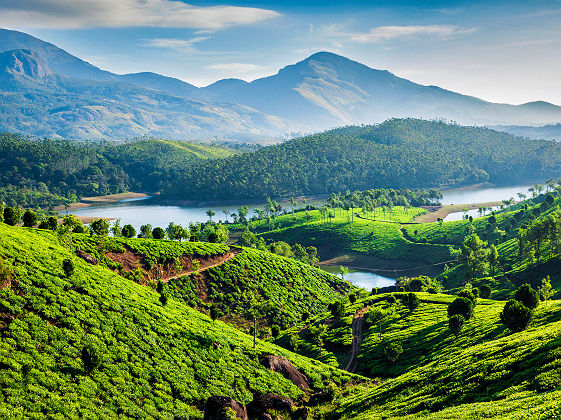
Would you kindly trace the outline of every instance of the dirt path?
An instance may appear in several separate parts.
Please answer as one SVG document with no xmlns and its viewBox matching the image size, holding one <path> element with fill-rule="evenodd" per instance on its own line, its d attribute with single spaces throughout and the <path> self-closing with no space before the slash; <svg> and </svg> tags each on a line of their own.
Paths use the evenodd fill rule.
<svg viewBox="0 0 561 420">
<path fill-rule="evenodd" d="M 353 373 L 355 372 L 357 365 L 357 359 L 363 339 L 362 332 L 364 321 L 364 314 L 368 311 L 370 307 L 365 307 L 358 310 L 355 314 L 352 324 L 352 329 L 353 339 L 351 353 L 351 357 L 345 369 L 347 371 Z"/>
<path fill-rule="evenodd" d="M 241 250 L 234 249 L 229 251 L 225 254 L 217 261 L 209 265 L 200 268 L 196 270 L 191 270 L 183 271 L 167 277 L 159 279 L 164 282 L 168 282 L 170 280 L 184 275 L 203 272 L 209 269 L 223 264 L 231 259 L 237 255 Z"/>
</svg>

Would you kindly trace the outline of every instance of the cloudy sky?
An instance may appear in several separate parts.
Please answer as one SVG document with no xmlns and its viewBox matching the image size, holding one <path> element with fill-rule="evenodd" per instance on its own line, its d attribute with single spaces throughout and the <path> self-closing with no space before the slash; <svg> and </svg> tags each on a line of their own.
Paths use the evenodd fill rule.
<svg viewBox="0 0 561 420">
<path fill-rule="evenodd" d="M 102 68 L 119 73 L 151 71 L 179 78 L 199 86 L 206 85 L 222 78 L 235 77 L 250 80 L 275 73 L 286 65 L 295 63 L 318 51 L 328 51 L 340 54 L 378 69 L 385 69 L 418 83 L 433 85 L 497 102 L 520 103 L 536 100 L 546 100 L 561 105 L 561 1 L 389 1 L 288 0 L 283 2 L 268 0 L 256 1 L 100 0 L 0 0 L 0 27 L 24 31 L 50 42 Z"/>
</svg>

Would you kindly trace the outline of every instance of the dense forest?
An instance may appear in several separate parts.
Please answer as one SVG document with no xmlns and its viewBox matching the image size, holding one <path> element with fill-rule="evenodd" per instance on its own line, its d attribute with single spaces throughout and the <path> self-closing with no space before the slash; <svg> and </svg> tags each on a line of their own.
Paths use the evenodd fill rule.
<svg viewBox="0 0 561 420">
<path fill-rule="evenodd" d="M 522 182 L 561 174 L 561 145 L 554 142 L 530 140 L 483 128 L 467 127 L 441 122 L 410 119 L 393 119 L 378 125 L 345 127 L 289 141 L 279 145 L 267 147 L 253 153 L 196 163 L 167 188 L 163 189 L 163 196 L 170 199 L 219 199 L 223 197 L 243 199 L 294 196 L 304 194 L 326 194 L 350 189 L 361 190 L 384 187 L 399 188 L 432 187 L 490 182 L 497 184 Z"/>
<path fill-rule="evenodd" d="M 66 140 L 39 139 L 6 133 L 0 133 L 0 202 L 4 201 L 11 206 L 20 205 L 26 207 L 44 207 L 72 203 L 83 197 L 113 194 L 131 190 L 155 192 L 172 182 L 180 173 L 188 170 L 190 165 L 197 160 L 216 157 L 223 157 L 244 151 L 244 147 L 234 148 L 150 139 L 138 139 L 122 143 L 92 142 L 81 142 Z"/>
</svg>

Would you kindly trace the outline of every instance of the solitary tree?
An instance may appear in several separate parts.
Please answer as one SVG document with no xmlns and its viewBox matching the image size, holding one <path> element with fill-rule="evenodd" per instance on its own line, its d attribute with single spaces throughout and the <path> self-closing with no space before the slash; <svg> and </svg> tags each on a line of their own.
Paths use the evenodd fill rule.
<svg viewBox="0 0 561 420">
<path fill-rule="evenodd" d="M 31 210 L 27 210 L 23 215 L 23 219 L 24 227 L 34 227 L 37 221 L 37 217 L 35 213 Z"/>
<path fill-rule="evenodd" d="M 386 357 L 390 362 L 395 363 L 395 362 L 403 352 L 403 349 L 401 344 L 397 342 L 392 342 L 385 346 L 384 351 L 384 353 Z"/>
<path fill-rule="evenodd" d="M 348 268 L 344 266 L 339 266 L 339 274 L 341 275 L 341 279 L 345 280 L 344 279 L 344 277 L 348 272 Z"/>
<path fill-rule="evenodd" d="M 473 315 L 473 308 L 474 304 L 471 300 L 465 297 L 458 297 L 448 305 L 447 312 L 449 317 L 452 317 L 454 315 L 462 315 L 468 321 Z"/>
<path fill-rule="evenodd" d="M 209 218 L 209 222 L 212 222 L 212 218 L 216 213 L 211 209 L 210 209 L 206 211 L 206 215 L 207 214 Z"/>
<path fill-rule="evenodd" d="M 530 309 L 534 310 L 538 306 L 540 298 L 539 293 L 532 288 L 529 284 L 525 284 L 520 286 L 515 295 L 515 299 L 520 302 L 525 306 Z"/>
<path fill-rule="evenodd" d="M 93 234 L 101 236 L 107 236 L 109 232 L 109 222 L 103 219 L 95 219 L 90 225 L 91 230 Z"/>
<path fill-rule="evenodd" d="M 520 332 L 527 328 L 533 317 L 533 311 L 517 300 L 510 300 L 505 305 L 500 315 L 500 320 L 507 328 L 513 332 Z"/>
<path fill-rule="evenodd" d="M 449 319 L 449 327 L 452 333 L 453 333 L 457 338 L 460 333 L 463 327 L 465 322 L 465 318 L 461 315 L 457 314 L 452 316 Z"/>
<path fill-rule="evenodd" d="M 152 230 L 152 237 L 155 239 L 164 239 L 166 234 L 164 230 L 161 227 L 157 227 Z"/>
<path fill-rule="evenodd" d="M 132 225 L 128 224 L 122 227 L 122 235 L 126 238 L 132 238 L 136 236 L 136 231 L 134 227 Z"/>
<path fill-rule="evenodd" d="M 62 266 L 63 270 L 65 273 L 66 277 L 71 277 L 74 272 L 75 268 L 73 261 L 70 259 L 64 259 L 63 262 Z"/>
<path fill-rule="evenodd" d="M 19 222 L 19 215 L 17 211 L 17 210 L 12 207 L 6 207 L 3 212 L 4 223 L 10 226 L 14 226 L 18 224 Z"/>
</svg>

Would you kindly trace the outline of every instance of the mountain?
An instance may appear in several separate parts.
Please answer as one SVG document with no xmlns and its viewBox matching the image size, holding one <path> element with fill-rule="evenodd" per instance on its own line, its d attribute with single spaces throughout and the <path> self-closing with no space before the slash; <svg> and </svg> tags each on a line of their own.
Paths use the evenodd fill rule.
<svg viewBox="0 0 561 420">
<path fill-rule="evenodd" d="M 111 80 L 102 81 L 67 77 L 50 71 L 50 66 L 38 53 L 27 50 L 11 50 L 0 54 L 0 123 L 4 130 L 49 137 L 104 139 L 110 140 L 147 135 L 178 138 L 207 138 L 226 137 L 250 140 L 258 136 L 272 138 L 283 132 L 288 132 L 292 128 L 279 118 L 262 113 L 243 105 L 210 103 L 206 101 L 192 100 L 132 84 Z M 151 83 L 158 83 L 159 78 L 148 78 Z"/>
<path fill-rule="evenodd" d="M 0 107 L 0 120 L 5 129 L 43 136 L 114 139 L 147 134 L 177 138 L 193 136 L 204 138 L 227 137 L 237 139 L 280 139 L 299 133 L 318 131 L 341 125 L 378 123 L 390 118 L 411 117 L 429 119 L 443 118 L 469 125 L 541 125 L 561 122 L 561 107 L 545 102 L 534 102 L 517 106 L 488 102 L 433 86 L 424 86 L 396 76 L 388 71 L 375 69 L 332 53 L 319 52 L 298 63 L 284 67 L 275 75 L 248 82 L 237 79 L 223 79 L 201 89 L 178 79 L 147 72 L 119 75 L 98 68 L 53 45 L 21 32 L 0 29 L 0 52 L 19 51 L 20 58 L 27 54 L 24 60 L 9 61 L 6 57 L 0 73 L 0 94 L 3 100 Z M 26 60 L 30 66 L 26 71 L 22 65 Z M 14 74 L 30 76 L 13 79 Z M 17 98 L 10 92 L 21 92 Z"/>
<path fill-rule="evenodd" d="M 561 107 L 543 102 L 526 104 L 518 106 L 490 103 L 474 97 L 463 95 L 434 86 L 424 86 L 396 76 L 388 71 L 377 70 L 335 54 L 321 51 L 296 64 L 283 68 L 276 75 L 256 80 L 248 84 L 240 83 L 233 88 L 231 84 L 220 85 L 216 83 L 202 90 L 211 90 L 212 98 L 224 101 L 241 103 L 274 115 L 303 123 L 314 129 L 323 129 L 338 125 L 379 122 L 394 117 L 409 117 L 430 119 L 443 117 L 464 124 L 501 124 L 557 122 L 561 120 Z"/>
<path fill-rule="evenodd" d="M 520 136 L 536 139 L 540 139 L 561 141 L 561 123 L 556 124 L 547 125 L 539 126 L 520 126 L 516 125 L 510 126 L 504 126 L 500 125 L 489 127 L 497 130 L 507 132 L 515 135 Z"/>
</svg>

